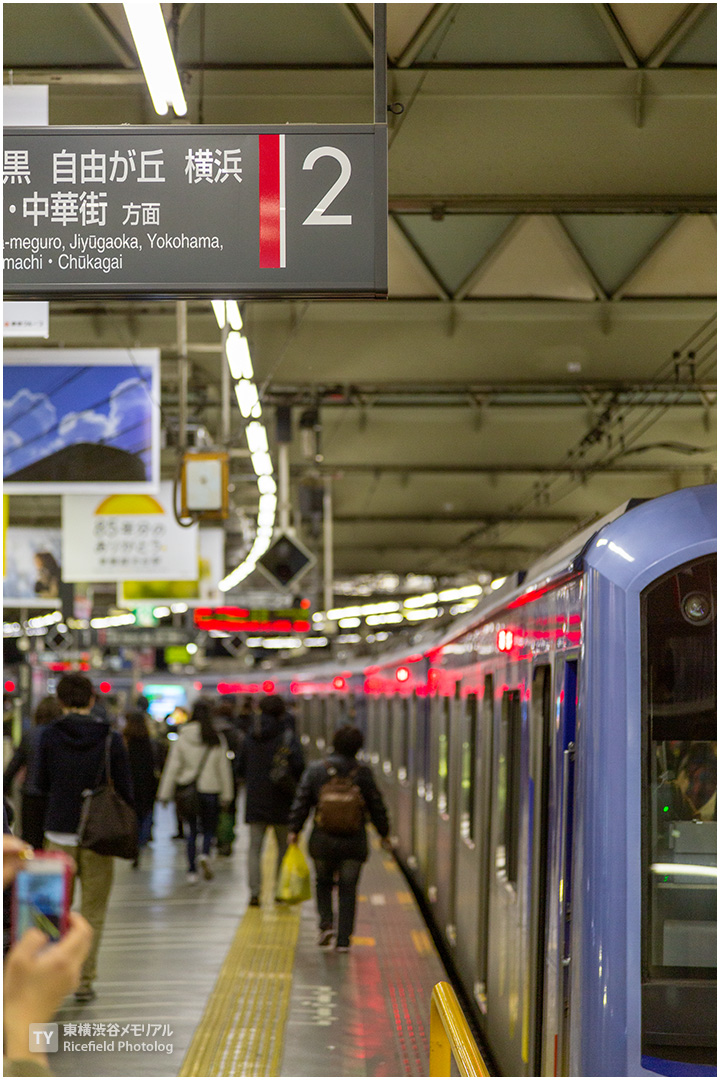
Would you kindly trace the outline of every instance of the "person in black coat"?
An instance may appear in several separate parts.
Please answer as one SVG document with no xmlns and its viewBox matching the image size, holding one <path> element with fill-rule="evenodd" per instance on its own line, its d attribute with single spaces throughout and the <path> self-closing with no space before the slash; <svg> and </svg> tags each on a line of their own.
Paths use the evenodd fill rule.
<svg viewBox="0 0 720 1080">
<path fill-rule="evenodd" d="M 365 822 L 353 833 L 338 835 L 327 831 L 316 820 L 309 840 L 309 851 L 315 863 L 316 875 L 316 892 L 320 931 L 318 943 L 321 947 L 332 944 L 334 923 L 332 899 L 334 882 L 338 882 L 338 910 L 336 951 L 348 952 L 355 919 L 356 895 L 362 866 L 369 856 Z M 387 810 L 370 768 L 356 761 L 356 756 L 363 744 L 363 732 L 351 725 L 344 725 L 335 732 L 332 753 L 326 760 L 313 763 L 303 773 L 290 813 L 288 843 L 297 843 L 298 836 L 311 809 L 318 804 L 322 788 L 334 774 L 344 778 L 351 773 L 354 784 L 360 789 L 366 812 L 382 839 L 383 847 L 391 851 Z"/>
<path fill-rule="evenodd" d="M 35 782 L 37 752 L 43 728 L 63 716 L 63 710 L 57 698 L 49 695 L 40 701 L 35 711 L 33 725 L 24 735 L 5 771 L 4 778 L 5 789 L 9 792 L 14 779 L 24 768 L 24 777 L 20 791 L 20 836 L 35 849 L 41 849 L 43 845 L 43 830 L 46 807 L 46 797 L 37 790 Z"/>
<path fill-rule="evenodd" d="M 96 997 L 93 986 L 97 968 L 97 958 L 113 877 L 113 858 L 80 846 L 78 833 L 84 790 L 97 788 L 104 780 L 107 760 L 116 791 L 129 805 L 134 806 L 132 783 L 128 755 L 121 735 L 91 715 L 95 694 L 92 684 L 86 676 L 73 672 L 59 679 L 56 693 L 63 710 L 63 717 L 44 728 L 38 748 L 36 781 L 37 789 L 48 797 L 44 827 L 46 848 L 63 851 L 74 859 L 77 869 L 75 880 L 81 887 L 81 912 L 93 928 L 92 946 L 83 967 L 80 985 L 74 996 L 78 1002 L 90 1002 Z"/>
<path fill-rule="evenodd" d="M 139 710 L 131 710 L 126 715 L 123 737 L 128 753 L 138 824 L 138 847 L 140 852 L 148 843 L 151 835 L 154 805 L 159 779 L 157 768 L 157 758 L 148 729 L 144 713 Z M 139 852 L 132 866 L 137 869 L 139 863 Z"/>
<path fill-rule="evenodd" d="M 245 780 L 246 790 L 245 821 L 250 825 L 250 843 L 248 857 L 248 876 L 251 906 L 259 906 L 261 878 L 260 869 L 262 845 L 268 825 L 274 829 L 278 846 L 278 870 L 287 846 L 288 820 L 294 792 L 277 785 L 271 778 L 271 771 L 277 755 L 287 757 L 288 770 L 296 784 L 302 774 L 304 767 L 304 755 L 299 740 L 285 724 L 285 706 L 281 696 L 271 695 L 259 700 L 260 714 L 256 716 L 241 746 L 238 757 L 238 775 Z"/>
</svg>

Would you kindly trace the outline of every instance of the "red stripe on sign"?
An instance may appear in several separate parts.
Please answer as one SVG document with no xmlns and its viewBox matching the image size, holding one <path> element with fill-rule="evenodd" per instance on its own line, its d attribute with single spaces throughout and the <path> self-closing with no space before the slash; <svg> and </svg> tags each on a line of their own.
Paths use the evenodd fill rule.
<svg viewBox="0 0 720 1080">
<path fill-rule="evenodd" d="M 280 136 L 276 134 L 262 134 L 258 136 L 259 146 L 259 264 L 261 268 L 281 268 L 280 256 Z"/>
</svg>

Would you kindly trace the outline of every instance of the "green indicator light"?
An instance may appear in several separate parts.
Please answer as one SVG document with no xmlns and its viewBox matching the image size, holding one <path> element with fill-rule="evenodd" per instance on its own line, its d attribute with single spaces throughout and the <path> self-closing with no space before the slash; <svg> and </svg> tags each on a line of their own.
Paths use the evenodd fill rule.
<svg viewBox="0 0 720 1080">
<path fill-rule="evenodd" d="M 663 808 L 663 812 L 668 812 L 669 810 L 669 806 L 664 806 Z"/>
</svg>

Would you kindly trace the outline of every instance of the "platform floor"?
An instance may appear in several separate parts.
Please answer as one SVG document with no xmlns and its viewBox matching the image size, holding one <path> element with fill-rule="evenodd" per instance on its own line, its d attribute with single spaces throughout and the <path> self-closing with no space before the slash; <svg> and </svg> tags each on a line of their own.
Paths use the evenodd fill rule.
<svg viewBox="0 0 720 1080">
<path fill-rule="evenodd" d="M 232 858 L 214 860 L 215 879 L 188 885 L 183 843 L 171 840 L 175 814 L 157 807 L 154 841 L 138 870 L 119 860 L 99 959 L 98 1000 L 80 1007 L 69 998 L 58 1016 L 60 1049 L 51 1059 L 52 1072 L 60 1076 L 427 1076 L 430 991 L 446 974 L 398 864 L 374 843 L 360 883 L 356 933 L 348 955 L 318 949 L 314 900 L 292 908 L 272 902 L 273 843 L 266 843 L 262 907 L 249 909 L 246 874 L 247 830 L 240 824 Z"/>
</svg>

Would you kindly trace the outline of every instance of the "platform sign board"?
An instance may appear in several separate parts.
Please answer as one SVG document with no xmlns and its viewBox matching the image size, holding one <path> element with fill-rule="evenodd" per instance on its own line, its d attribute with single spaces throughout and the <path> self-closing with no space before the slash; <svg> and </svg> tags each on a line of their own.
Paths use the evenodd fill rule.
<svg viewBox="0 0 720 1080">
<path fill-rule="evenodd" d="M 7 299 L 41 299 L 91 297 L 376 297 L 387 295 L 387 136 L 385 126 L 286 125 L 274 127 L 161 126 L 6 128 L 4 135 L 3 183 L 4 203 L 4 291 Z"/>
</svg>

